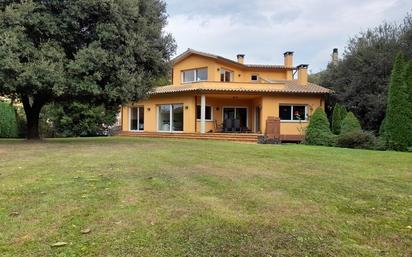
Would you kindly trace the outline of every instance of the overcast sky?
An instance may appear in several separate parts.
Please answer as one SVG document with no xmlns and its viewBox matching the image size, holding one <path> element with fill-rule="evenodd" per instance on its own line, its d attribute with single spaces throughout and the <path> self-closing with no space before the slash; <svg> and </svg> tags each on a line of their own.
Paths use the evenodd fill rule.
<svg viewBox="0 0 412 257">
<path fill-rule="evenodd" d="M 178 44 L 178 54 L 189 48 L 220 55 L 234 60 L 237 53 L 246 54 L 246 63 L 269 64 L 283 64 L 283 52 L 290 50 L 295 52 L 295 64 L 308 63 L 311 71 L 316 72 L 324 68 L 330 60 L 330 55 L 333 48 L 338 47 L 341 54 L 349 38 L 355 35 L 360 31 L 381 24 L 384 20 L 389 22 L 400 21 L 412 8 L 412 0 L 297 0 L 291 1 L 265 0 L 166 0 L 169 16 L 169 23 L 166 30 L 172 33 Z"/>
</svg>

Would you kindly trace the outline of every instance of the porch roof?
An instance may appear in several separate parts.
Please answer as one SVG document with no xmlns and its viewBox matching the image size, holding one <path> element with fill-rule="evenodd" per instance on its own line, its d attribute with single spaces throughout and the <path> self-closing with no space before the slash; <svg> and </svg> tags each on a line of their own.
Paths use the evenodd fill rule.
<svg viewBox="0 0 412 257">
<path fill-rule="evenodd" d="M 229 83 L 215 82 L 197 82 L 181 85 L 173 85 L 158 87 L 153 90 L 150 94 L 154 95 L 161 94 L 185 92 L 228 92 L 251 93 L 281 93 L 314 94 L 327 94 L 333 92 L 329 89 L 325 88 L 316 84 L 310 83 L 306 85 L 301 85 L 295 80 L 281 80 L 279 81 L 270 81 L 270 83 L 239 83 L 233 82 Z"/>
</svg>

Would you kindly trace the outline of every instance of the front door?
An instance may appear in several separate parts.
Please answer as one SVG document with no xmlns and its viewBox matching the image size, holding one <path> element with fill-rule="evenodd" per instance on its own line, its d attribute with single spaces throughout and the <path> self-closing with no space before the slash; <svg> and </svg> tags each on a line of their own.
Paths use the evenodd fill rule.
<svg viewBox="0 0 412 257">
<path fill-rule="evenodd" d="M 183 130 L 183 104 L 168 104 L 166 105 L 159 105 L 157 110 L 158 114 L 158 131 L 163 132 L 182 132 Z"/>
</svg>

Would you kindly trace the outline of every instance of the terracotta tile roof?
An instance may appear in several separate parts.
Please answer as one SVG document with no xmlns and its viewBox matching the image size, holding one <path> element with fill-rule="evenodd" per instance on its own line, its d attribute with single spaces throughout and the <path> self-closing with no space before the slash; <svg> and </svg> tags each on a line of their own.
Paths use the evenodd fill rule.
<svg viewBox="0 0 412 257">
<path fill-rule="evenodd" d="M 174 64 L 179 62 L 187 57 L 192 54 L 203 56 L 214 59 L 229 63 L 241 67 L 245 69 L 251 69 L 255 68 L 266 69 L 296 69 L 293 67 L 287 67 L 283 65 L 268 65 L 262 64 L 264 65 L 258 64 L 243 64 L 238 62 L 221 56 L 208 53 L 199 51 L 193 49 L 189 49 L 173 59 L 172 62 Z"/>
<path fill-rule="evenodd" d="M 295 80 L 285 80 L 281 81 L 271 81 L 271 83 L 232 83 L 210 82 L 197 82 L 189 84 L 179 85 L 174 85 L 159 87 L 155 88 L 150 94 L 154 95 L 161 94 L 188 92 L 228 92 L 251 93 L 296 93 L 319 94 L 327 94 L 332 92 L 331 90 L 318 85 L 311 83 L 306 84 L 308 85 L 301 85 Z"/>
</svg>

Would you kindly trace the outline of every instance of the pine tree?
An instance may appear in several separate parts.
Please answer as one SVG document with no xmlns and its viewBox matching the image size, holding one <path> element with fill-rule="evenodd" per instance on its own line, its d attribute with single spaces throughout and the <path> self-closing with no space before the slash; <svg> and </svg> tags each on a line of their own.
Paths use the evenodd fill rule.
<svg viewBox="0 0 412 257">
<path fill-rule="evenodd" d="M 385 139 L 387 144 L 390 149 L 402 151 L 407 150 L 409 139 L 411 118 L 411 110 L 410 103 L 408 100 L 408 96 L 406 84 L 404 80 L 406 76 L 404 70 L 405 64 L 404 58 L 402 54 L 398 54 L 395 61 L 393 68 L 389 87 L 387 108 L 385 120 Z"/>
<path fill-rule="evenodd" d="M 356 117 L 352 112 L 349 112 L 343 120 L 342 123 L 341 130 L 341 134 L 345 134 L 362 130 L 361 127 L 359 120 Z"/>
<path fill-rule="evenodd" d="M 315 145 L 333 146 L 335 143 L 335 137 L 331 131 L 329 121 L 325 113 L 322 108 L 317 108 L 310 119 L 310 122 L 306 130 L 304 144 Z"/>
<path fill-rule="evenodd" d="M 331 129 L 334 134 L 339 135 L 340 133 L 342 121 L 342 106 L 338 103 L 337 102 L 333 109 L 332 120 Z"/>
</svg>

